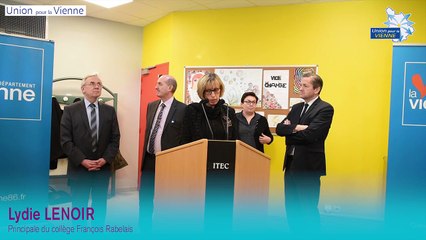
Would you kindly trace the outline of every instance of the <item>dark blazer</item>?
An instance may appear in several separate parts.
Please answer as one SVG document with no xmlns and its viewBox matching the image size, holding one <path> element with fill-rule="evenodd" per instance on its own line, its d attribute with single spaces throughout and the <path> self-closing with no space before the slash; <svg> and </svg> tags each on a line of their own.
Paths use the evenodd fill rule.
<svg viewBox="0 0 426 240">
<path fill-rule="evenodd" d="M 254 113 L 256 114 L 252 121 L 254 120 L 256 121 L 256 125 L 255 129 L 253 133 L 253 137 L 256 145 L 256 149 L 262 152 L 264 152 L 264 145 L 260 143 L 259 138 L 261 134 L 265 134 L 265 135 L 270 137 L 271 139 L 270 145 L 273 141 L 273 136 L 271 132 L 266 118 L 258 113 Z M 240 113 L 236 113 L 236 118 L 241 122 L 245 121 L 246 124 L 247 122 L 241 111 Z"/>
<path fill-rule="evenodd" d="M 167 116 L 161 138 L 161 150 L 169 149 L 180 145 L 181 141 L 183 122 L 186 106 L 185 104 L 175 99 L 174 99 L 171 106 L 170 110 Z M 147 150 L 147 147 L 155 115 L 160 104 L 162 100 L 156 100 L 148 104 L 147 111 L 146 125 L 144 145 L 143 151 L 142 166 L 142 170 L 147 169 L 155 169 L 155 162 L 145 162 L 145 158 Z"/>
<path fill-rule="evenodd" d="M 201 139 L 230 140 L 235 140 L 239 138 L 238 131 L 238 125 L 239 123 L 236 117 L 235 111 L 233 108 L 226 105 L 223 99 L 220 99 L 215 108 L 207 107 L 206 104 L 207 100 L 203 100 L 198 103 L 192 103 L 187 106 L 185 115 L 183 131 L 183 138 L 182 136 L 183 143 L 187 143 Z M 202 103 L 205 107 L 206 113 L 208 120 L 206 118 L 202 107 Z M 214 136 L 211 133 L 207 121 L 210 123 Z M 226 136 L 226 126 L 228 126 L 228 139 Z"/>
<path fill-rule="evenodd" d="M 56 169 L 57 167 L 58 159 L 63 155 L 63 151 L 61 147 L 60 140 L 60 124 L 62 116 L 62 110 L 59 104 L 59 103 L 55 97 L 53 97 L 52 100 L 52 104 L 51 125 L 51 132 L 50 153 L 50 169 Z"/>
<path fill-rule="evenodd" d="M 331 125 L 334 112 L 333 107 L 328 103 L 318 98 L 308 109 L 301 120 L 300 116 L 305 102 L 299 103 L 294 105 L 288 115 L 284 120 L 288 119 L 291 123 L 290 125 L 286 125 L 282 122 L 277 125 L 276 131 L 277 135 L 286 137 L 286 144 L 287 148 L 284 163 L 284 170 L 287 166 L 287 159 L 293 145 L 295 148 L 292 164 L 292 171 L 316 173 L 320 175 L 326 175 L 326 170 L 324 144 Z M 293 132 L 297 124 L 308 125 L 308 129 L 294 133 Z"/>
<path fill-rule="evenodd" d="M 70 179 L 77 178 L 82 175 L 94 174 L 81 165 L 81 163 L 84 159 L 91 159 L 96 160 L 103 157 L 107 162 L 100 171 L 106 173 L 110 173 L 110 165 L 117 154 L 119 149 L 120 133 L 115 109 L 111 106 L 99 102 L 99 128 L 98 145 L 96 153 L 91 151 L 91 139 L 89 122 L 84 101 L 81 101 L 65 107 L 64 110 L 61 122 L 61 144 L 64 152 L 68 157 L 68 174 Z"/>
</svg>

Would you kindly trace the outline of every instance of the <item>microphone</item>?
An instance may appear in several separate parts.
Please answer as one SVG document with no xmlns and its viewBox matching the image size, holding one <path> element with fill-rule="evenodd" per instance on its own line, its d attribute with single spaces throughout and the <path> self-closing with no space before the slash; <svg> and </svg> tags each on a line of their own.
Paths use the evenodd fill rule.
<svg viewBox="0 0 426 240">
<path fill-rule="evenodd" d="M 222 105 L 226 106 L 226 140 L 229 140 L 229 120 L 230 122 L 229 115 L 229 107 L 227 103 L 225 103 Z"/>
</svg>

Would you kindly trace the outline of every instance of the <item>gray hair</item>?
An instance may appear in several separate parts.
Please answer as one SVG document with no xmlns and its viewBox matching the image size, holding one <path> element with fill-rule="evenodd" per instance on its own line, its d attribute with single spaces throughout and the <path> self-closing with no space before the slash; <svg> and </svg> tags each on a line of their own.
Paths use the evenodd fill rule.
<svg viewBox="0 0 426 240">
<path fill-rule="evenodd" d="M 87 79 L 91 77 L 98 77 L 100 80 L 98 73 L 94 73 L 87 75 L 82 79 L 81 83 L 81 87 L 83 87 L 86 83 Z"/>
<path fill-rule="evenodd" d="M 167 85 L 172 86 L 172 90 L 171 90 L 173 94 L 176 91 L 177 87 L 177 82 L 175 78 L 173 76 L 169 75 L 161 75 L 160 78 L 164 77 L 165 78 L 166 78 Z"/>
</svg>

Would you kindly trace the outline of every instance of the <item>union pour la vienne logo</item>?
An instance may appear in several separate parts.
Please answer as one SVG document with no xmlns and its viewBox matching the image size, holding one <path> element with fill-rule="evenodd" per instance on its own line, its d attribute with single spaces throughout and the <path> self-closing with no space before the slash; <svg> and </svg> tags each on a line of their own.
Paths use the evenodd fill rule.
<svg viewBox="0 0 426 240">
<path fill-rule="evenodd" d="M 395 38 L 391 40 L 394 42 L 401 42 L 407 40 L 408 36 L 412 35 L 414 31 L 413 24 L 415 23 L 411 21 L 410 22 L 409 18 L 412 14 L 405 14 L 401 12 L 397 15 L 394 10 L 390 8 L 386 8 L 386 12 L 388 16 L 388 20 L 384 23 L 389 27 L 387 28 L 399 28 L 400 30 L 400 34 L 399 38 Z"/>
</svg>

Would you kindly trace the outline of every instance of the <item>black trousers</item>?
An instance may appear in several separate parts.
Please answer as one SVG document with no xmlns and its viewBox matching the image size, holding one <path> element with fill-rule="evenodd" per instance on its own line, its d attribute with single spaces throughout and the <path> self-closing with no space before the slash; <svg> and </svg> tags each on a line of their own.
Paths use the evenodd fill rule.
<svg viewBox="0 0 426 240">
<path fill-rule="evenodd" d="M 320 193 L 320 175 L 316 173 L 295 171 L 291 167 L 291 161 L 293 160 L 291 156 L 289 156 L 284 178 L 285 188 L 285 204 L 288 224 L 291 231 L 301 233 L 308 231 L 315 232 L 320 230 L 320 218 L 318 208 Z"/>
<path fill-rule="evenodd" d="M 149 232 L 152 231 L 152 220 L 154 208 L 154 197 L 155 175 L 155 169 L 150 168 L 146 168 L 142 171 L 141 178 L 139 194 L 139 222 L 140 228 L 142 232 L 147 231 Z M 145 157 L 144 162 L 150 162 L 155 161 L 155 155 L 146 153 Z"/>
<path fill-rule="evenodd" d="M 70 179 L 69 182 L 71 192 L 72 202 L 72 207 L 84 208 L 88 207 L 90 196 L 92 201 L 91 206 L 94 210 L 94 218 L 92 222 L 92 226 L 94 225 L 103 226 L 105 222 L 107 207 L 107 201 L 110 173 L 108 172 L 98 172 L 94 171 L 84 175 L 77 179 Z M 78 220 L 74 222 L 77 224 L 87 225 L 87 220 L 78 221 Z"/>
</svg>

